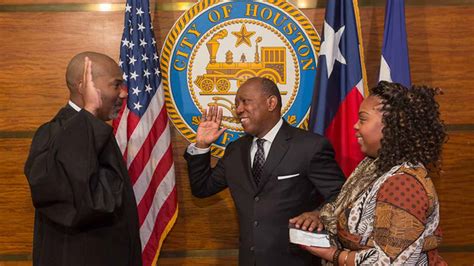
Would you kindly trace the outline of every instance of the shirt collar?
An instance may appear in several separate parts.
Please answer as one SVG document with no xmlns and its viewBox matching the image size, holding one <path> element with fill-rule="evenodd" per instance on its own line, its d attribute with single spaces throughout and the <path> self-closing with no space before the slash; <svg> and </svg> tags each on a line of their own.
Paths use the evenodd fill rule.
<svg viewBox="0 0 474 266">
<path fill-rule="evenodd" d="M 70 100 L 69 100 L 68 104 L 75 110 L 78 112 L 82 111 L 81 110 L 81 108 Z"/>
<path fill-rule="evenodd" d="M 281 127 L 283 123 L 283 119 L 280 119 L 275 126 L 261 139 L 264 139 L 269 142 L 272 143 Z M 255 142 L 258 138 L 256 137 L 254 137 L 253 142 Z"/>
</svg>

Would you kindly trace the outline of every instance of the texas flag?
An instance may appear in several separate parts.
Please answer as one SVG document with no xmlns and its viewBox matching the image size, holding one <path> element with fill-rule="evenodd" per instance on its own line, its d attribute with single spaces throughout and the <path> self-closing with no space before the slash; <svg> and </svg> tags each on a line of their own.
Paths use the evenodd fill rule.
<svg viewBox="0 0 474 266">
<path fill-rule="evenodd" d="M 387 0 L 385 13 L 384 32 L 379 80 L 382 80 L 399 83 L 407 87 L 411 86 L 410 70 L 408 52 L 407 38 L 405 22 L 405 5 L 404 0 Z"/>
<path fill-rule="evenodd" d="M 347 178 L 363 157 L 356 139 L 353 127 L 357 121 L 359 106 L 364 97 L 364 78 L 361 55 L 362 51 L 362 44 L 360 38 L 358 11 L 352 0 L 328 0 L 325 17 L 321 47 L 318 63 L 317 74 L 310 116 L 310 130 L 325 136 L 330 140 L 335 150 L 336 159 Z"/>
</svg>

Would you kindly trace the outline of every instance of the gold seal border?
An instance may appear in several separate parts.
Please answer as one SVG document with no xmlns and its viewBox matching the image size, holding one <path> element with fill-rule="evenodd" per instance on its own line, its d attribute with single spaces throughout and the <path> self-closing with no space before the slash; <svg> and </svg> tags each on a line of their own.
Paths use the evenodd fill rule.
<svg viewBox="0 0 474 266">
<path fill-rule="evenodd" d="M 196 53 L 202 45 L 205 39 L 215 32 L 229 25 L 241 23 L 252 24 L 262 27 L 272 32 L 277 35 L 280 40 L 284 43 L 287 48 L 289 48 L 292 58 L 293 63 L 295 70 L 295 83 L 292 91 L 292 95 L 283 109 L 281 113 L 283 114 L 286 113 L 296 97 L 298 91 L 300 79 L 299 66 L 296 54 L 293 48 L 288 42 L 286 38 L 278 31 L 274 28 L 265 23 L 257 20 L 251 19 L 246 19 L 238 18 L 221 23 L 216 26 L 206 33 L 199 41 L 192 53 L 190 60 L 188 74 L 188 87 L 193 88 L 192 73 L 193 65 Z M 193 89 L 190 89 L 191 95 L 194 102 L 201 111 L 202 114 L 203 109 Z M 232 130 L 243 131 L 243 128 L 238 126 L 236 127 L 228 125 L 225 127 Z"/>
<path fill-rule="evenodd" d="M 169 117 L 175 126 L 182 135 L 191 142 L 195 141 L 196 135 L 193 131 L 189 129 L 181 116 L 177 111 L 177 107 L 172 99 L 168 80 L 169 76 L 168 70 L 171 56 L 171 52 L 176 41 L 182 31 L 189 22 L 198 14 L 203 10 L 215 5 L 225 2 L 218 0 L 202 0 L 193 6 L 182 15 L 175 24 L 170 32 L 169 32 L 163 45 L 160 61 L 160 66 L 162 73 L 162 78 L 166 107 Z M 266 2 L 280 8 L 293 17 L 305 31 L 305 32 L 309 37 L 315 51 L 315 58 L 318 58 L 320 47 L 320 38 L 313 26 L 305 15 L 291 4 L 283 0 L 266 0 Z M 212 144 L 211 149 L 211 154 L 219 158 L 223 156 L 225 149 Z M 308 127 L 309 112 L 298 126 L 307 130 Z"/>
<path fill-rule="evenodd" d="M 196 135 L 186 124 L 181 116 L 177 111 L 177 107 L 172 99 L 168 80 L 169 76 L 168 70 L 171 57 L 171 52 L 176 41 L 182 31 L 191 20 L 203 10 L 220 3 L 220 0 L 203 0 L 194 5 L 181 16 L 170 31 L 163 46 L 160 61 L 160 68 L 161 68 L 164 93 L 167 112 L 169 117 L 175 126 L 182 135 L 191 142 L 195 142 Z M 213 156 L 220 157 L 224 154 L 224 149 L 213 145 L 211 148 L 211 153 Z"/>
</svg>

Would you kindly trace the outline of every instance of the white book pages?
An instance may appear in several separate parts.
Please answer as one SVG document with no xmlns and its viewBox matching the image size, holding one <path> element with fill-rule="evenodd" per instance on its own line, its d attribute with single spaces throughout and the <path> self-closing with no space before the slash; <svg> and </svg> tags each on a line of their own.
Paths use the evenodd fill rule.
<svg viewBox="0 0 474 266">
<path fill-rule="evenodd" d="M 294 228 L 289 228 L 289 239 L 291 243 L 304 245 L 308 246 L 323 247 L 330 247 L 329 236 L 328 234 L 321 232 L 310 232 Z"/>
</svg>

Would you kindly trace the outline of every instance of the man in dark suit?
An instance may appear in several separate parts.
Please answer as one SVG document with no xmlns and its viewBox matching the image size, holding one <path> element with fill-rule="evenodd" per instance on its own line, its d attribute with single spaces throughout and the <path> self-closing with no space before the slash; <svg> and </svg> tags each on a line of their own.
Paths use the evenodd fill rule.
<svg viewBox="0 0 474 266">
<path fill-rule="evenodd" d="M 320 229 L 318 208 L 322 198 L 328 202 L 336 197 L 344 181 L 343 175 L 334 158 L 334 152 L 329 142 L 322 136 L 292 127 L 281 118 L 281 95 L 275 83 L 265 78 L 253 78 L 248 80 L 239 88 L 235 99 L 236 111 L 246 135 L 227 146 L 225 153 L 213 169 L 210 165 L 209 146 L 224 132 L 225 128 L 220 128 L 222 117 L 222 110 L 213 105 L 204 112 L 197 132 L 196 143 L 189 146 L 185 154 L 187 162 L 192 192 L 196 197 L 207 197 L 229 187 L 238 213 L 240 233 L 239 264 L 247 266 L 276 265 L 288 266 L 295 265 L 312 265 L 312 258 L 310 254 L 289 243 L 289 222 L 306 230 Z"/>
<path fill-rule="evenodd" d="M 111 128 L 105 121 L 112 119 L 118 114 L 122 101 L 128 95 L 122 88 L 122 73 L 116 62 L 108 56 L 92 52 L 85 52 L 75 56 L 68 65 L 66 76 L 67 83 L 70 93 L 69 103 L 59 111 L 54 119 L 40 127 L 34 136 L 29 156 L 25 166 L 25 174 L 29 182 L 35 213 L 33 248 L 33 265 L 37 266 L 67 266 L 141 265 L 141 250 L 136 203 L 127 170 Z"/>
</svg>

